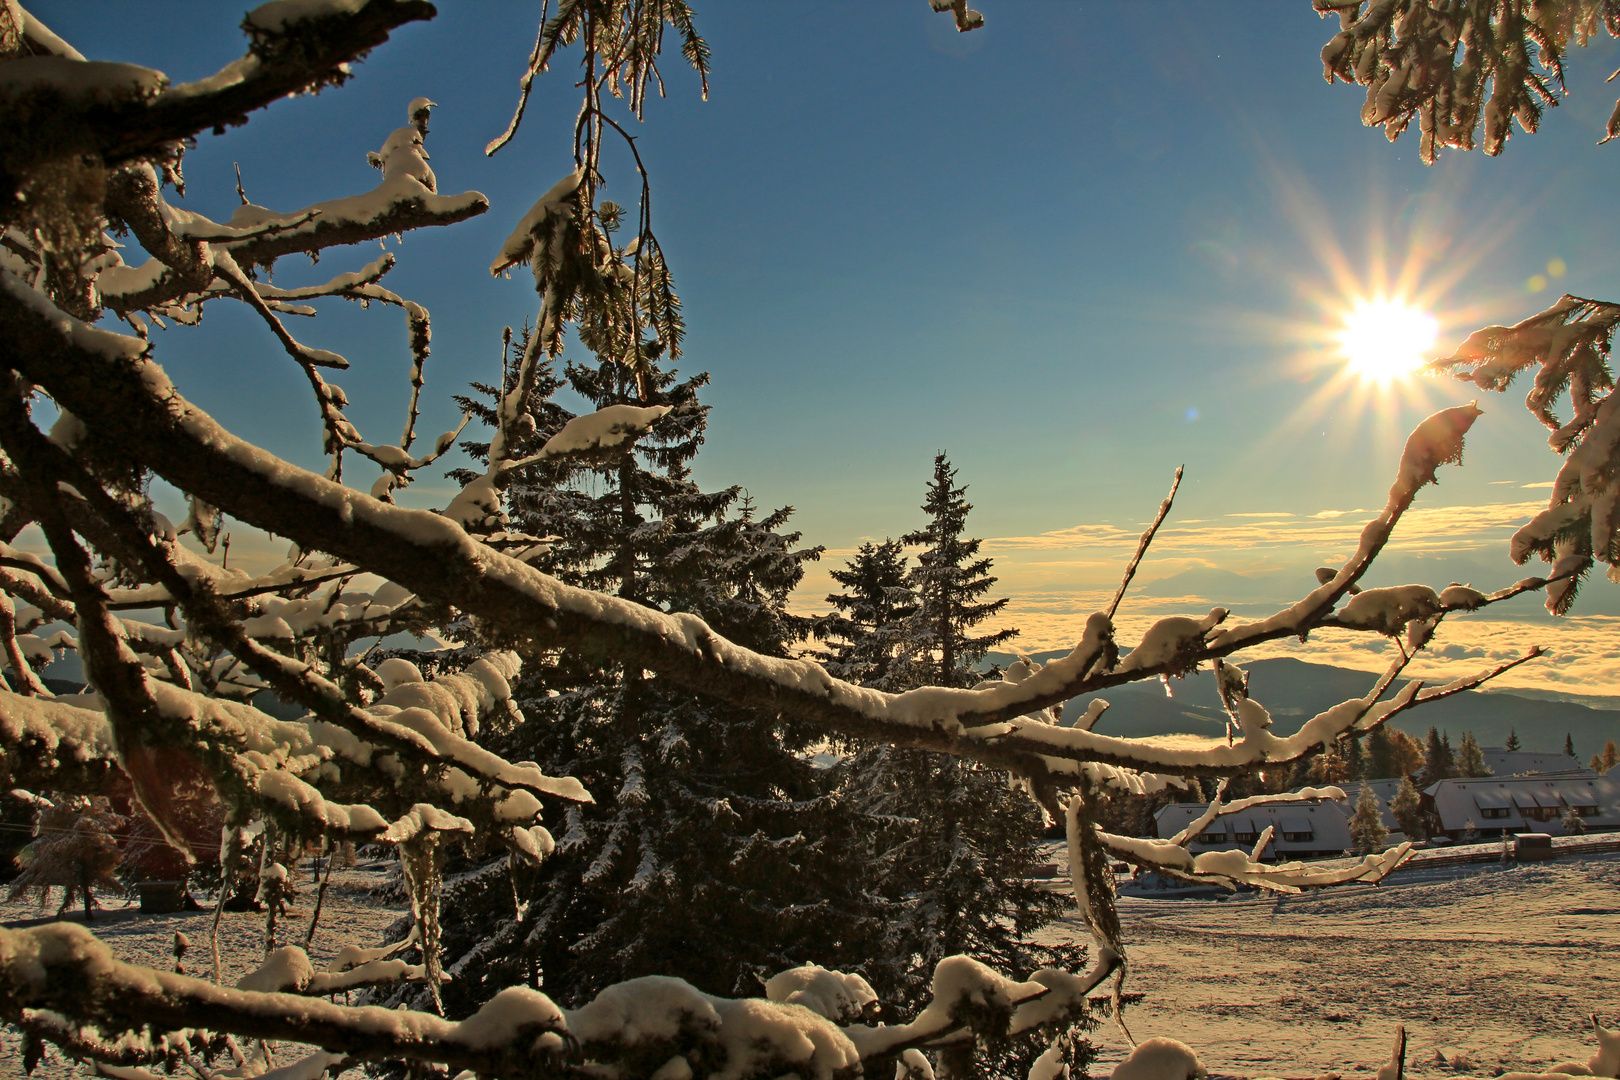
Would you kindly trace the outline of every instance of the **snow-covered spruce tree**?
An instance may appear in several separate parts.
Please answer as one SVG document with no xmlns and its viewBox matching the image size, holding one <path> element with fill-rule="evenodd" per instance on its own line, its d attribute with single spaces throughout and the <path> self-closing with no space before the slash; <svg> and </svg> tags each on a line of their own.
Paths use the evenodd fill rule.
<svg viewBox="0 0 1620 1080">
<path fill-rule="evenodd" d="M 937 454 L 922 509 L 927 517 L 926 525 L 900 538 L 902 544 L 921 548 L 905 582 L 916 599 L 915 611 L 901 619 L 897 630 L 899 655 L 894 684 L 968 686 L 979 681 L 978 666 L 990 650 L 1016 636 L 1017 630 L 1004 628 L 975 636 L 972 629 L 1002 612 L 1008 599 L 984 600 L 997 579 L 989 575 L 991 559 L 978 556 L 980 540 L 965 537 L 966 517 L 973 507 L 965 499 L 966 488 L 954 486 L 957 473 L 943 452 Z"/>
<path fill-rule="evenodd" d="M 23 848 L 17 860 L 23 871 L 11 882 L 8 898 L 14 900 L 36 892 L 43 909 L 52 888 L 61 888 L 64 894 L 56 915 L 60 916 L 73 906 L 76 897 L 82 901 L 84 919 L 89 922 L 97 905 L 93 891 L 118 892 L 123 888 L 115 873 L 120 858 L 118 835 L 129 819 L 115 812 L 105 796 L 67 795 L 54 802 L 37 797 L 33 840 Z"/>
<path fill-rule="evenodd" d="M 526 981 L 552 989 L 564 1004 L 581 1003 L 612 982 L 652 974 L 679 976 L 709 993 L 755 994 L 770 975 L 802 958 L 864 966 L 878 930 L 872 901 L 862 898 L 869 868 L 848 858 L 853 821 L 804 754 L 818 730 L 788 716 L 713 702 L 614 662 L 563 658 L 530 666 L 513 691 L 529 722 L 490 743 L 504 753 L 578 776 L 600 797 L 571 815 L 554 855 L 539 871 L 514 870 L 504 863 L 472 869 L 450 888 L 446 926 L 453 1009 L 470 1012 L 504 985 Z M 789 510 L 761 516 L 738 488 L 704 493 L 690 479 L 690 465 L 703 440 L 707 409 L 696 398 L 705 377 L 682 380 L 655 363 L 638 371 L 600 354 L 596 363 L 571 363 L 565 371 L 572 390 L 600 410 L 639 402 L 667 409 L 631 454 L 620 454 L 545 486 L 519 479 L 507 488 L 514 526 L 556 538 L 536 562 L 560 579 L 664 611 L 692 613 L 732 641 L 765 655 L 782 656 L 807 627 L 784 607 L 816 549 L 797 548 L 798 534 L 782 532 Z"/>
<path fill-rule="evenodd" d="M 1348 864 L 1267 864 L 1231 851 L 1193 855 L 1186 846 L 1226 803 L 1171 840 L 1125 837 L 1098 826 L 1100 799 L 1284 768 L 1419 705 L 1477 686 L 1519 660 L 1438 686 L 1396 682 L 1445 617 L 1550 584 L 1560 598 L 1582 563 L 1557 551 L 1580 508 L 1529 544 L 1566 564 L 1490 595 L 1463 587 L 1354 590 L 1422 489 L 1459 456 L 1477 408 L 1447 408 L 1417 426 L 1399 456 L 1388 498 L 1346 561 L 1265 620 L 1227 624 L 1227 611 L 1157 620 L 1127 652 L 1117 643 L 1113 617 L 1171 499 L 1127 566 L 1112 604 L 1091 616 L 1069 655 L 978 686 L 924 686 L 898 694 L 839 681 L 814 662 L 768 655 L 734 642 L 699 617 L 568 584 L 532 565 L 545 545 L 512 526 L 506 492 L 525 471 L 618 458 L 667 414 L 662 404 L 613 405 L 569 422 L 539 446 L 531 395 L 571 327 L 643 385 L 679 325 L 645 197 L 633 252 L 610 238 L 597 192 L 606 98 L 622 92 L 639 111 L 668 26 L 701 72 L 708 55 L 681 0 L 581 0 L 562 5 L 541 31 L 524 89 L 566 45 L 581 49 L 584 97 L 570 169 L 517 224 L 494 267 L 530 266 L 539 300 L 533 330 L 499 399 L 486 464 L 440 512 L 400 508 L 392 496 L 457 439 L 454 430 L 418 447 L 418 398 L 432 337 L 427 309 L 383 287 L 392 254 L 304 288 L 274 286 L 265 272 L 275 261 L 463 220 L 489 209 L 479 193 L 446 194 L 425 156 L 430 103 L 417 98 L 375 154 L 377 186 L 289 213 L 247 204 L 221 223 L 168 201 L 184 145 L 291 95 L 339 86 L 395 26 L 434 14 L 424 0 L 303 0 L 265 4 L 245 15 L 248 54 L 207 79 L 174 87 L 152 69 L 88 61 L 14 2 L 0 6 L 0 231 L 0 586 L 18 617 L 26 606 L 66 625 L 96 694 L 57 699 L 26 680 L 0 692 L 0 786 L 137 800 L 178 848 L 189 844 L 170 808 L 176 782 L 213 785 L 226 814 L 226 869 L 263 854 L 255 886 L 283 879 L 277 857 L 309 843 L 383 842 L 399 850 L 419 932 L 380 951 L 345 950 L 322 972 L 289 945 L 227 993 L 218 963 L 204 978 L 125 965 L 81 925 L 0 928 L 0 1021 L 25 1033 L 24 1066 L 44 1051 L 115 1066 L 212 1068 L 206 1058 L 263 1039 L 313 1048 L 287 1068 L 308 1077 L 377 1061 L 514 1080 L 584 1075 L 873 1076 L 969 1073 L 983 1053 L 1004 1061 L 1009 1039 L 1042 1052 L 1034 1072 L 1054 1076 L 1089 1016 L 1088 995 L 1128 969 L 1108 865 L 1115 858 L 1188 880 L 1288 890 L 1382 879 L 1408 855 L 1405 845 Z M 522 668 L 556 658 L 619 667 L 710 717 L 757 709 L 830 737 L 929 750 L 1009 774 L 1066 829 L 1077 910 L 1098 946 L 1090 971 L 1038 970 L 1021 983 L 961 955 L 935 965 L 930 1006 L 906 1024 L 855 1023 L 874 996 L 862 978 L 807 965 L 774 974 L 761 1000 L 733 1001 L 665 977 L 614 983 L 576 1010 L 527 985 L 508 986 L 460 1023 L 423 1010 L 356 1010 L 327 999 L 340 992 L 403 978 L 441 986 L 439 874 L 447 847 L 496 850 L 543 871 L 569 808 L 615 797 L 475 742 L 488 728 L 523 724 L 509 693 Z M 314 471 L 280 459 L 225 430 L 206 411 L 210 381 L 162 368 L 152 320 L 185 329 L 208 304 L 243 302 L 287 355 L 287 375 L 309 384 L 325 463 Z M 348 359 L 300 340 L 280 316 L 334 299 L 374 302 L 403 311 L 412 397 L 400 439 L 369 442 L 345 412 L 348 394 L 328 377 Z M 1326 627 L 1404 639 L 1374 689 L 1280 734 L 1230 657 Z M 1095 730 L 1107 688 L 1187 672 L 1220 661 L 1233 736 L 1206 740 L 1120 739 Z M 359 664 L 349 649 L 359 639 L 440 627 L 475 628 L 483 641 L 418 664 Z M 258 575 L 225 564 L 215 545 L 224 516 L 296 543 L 288 563 Z M 1574 363 L 1580 430 L 1610 414 L 1589 412 L 1608 385 Z M 155 511 L 145 480 L 160 477 L 189 501 L 178 529 Z M 591 323 L 618 281 L 650 319 Z M 305 712 L 279 720 L 245 702 L 267 686 Z M 1078 696 L 1094 703 L 1073 729 L 1054 726 L 1050 709 Z M 44 535 L 48 558 L 17 548 L 26 526 Z M 1561 327 L 1602 309 L 1576 303 L 1555 313 Z M 15 657 L 17 627 L 0 618 L 0 649 Z M 155 606 L 171 613 L 163 626 L 124 613 Z M 1602 494 L 1614 473 L 1601 467 L 1580 494 Z M 1257 799 L 1332 797 L 1332 788 Z M 1498 334 L 1526 356 L 1524 334 Z"/>
<path fill-rule="evenodd" d="M 915 593 L 910 586 L 902 542 L 888 539 L 879 544 L 864 542 L 842 569 L 830 570 L 830 577 L 846 591 L 830 594 L 825 600 L 835 611 L 814 621 L 811 632 L 829 647 L 814 654 L 830 674 L 853 683 L 885 689 L 896 689 L 891 679 L 901 641 L 899 632 L 905 620 L 917 612 Z"/>
<path fill-rule="evenodd" d="M 1389 833 L 1382 821 L 1379 801 L 1371 783 L 1364 783 L 1349 823 L 1353 849 L 1356 854 L 1367 855 L 1378 851 Z"/>
<path fill-rule="evenodd" d="M 878 746 L 853 755 L 834 770 L 850 806 L 886 827 L 869 830 L 856 862 L 882 868 L 876 890 L 891 904 L 880 961 L 865 972 L 882 997 L 909 1011 L 920 1008 L 927 997 L 927 974 L 940 958 L 958 953 L 990 958 L 1001 969 L 1025 972 L 1054 963 L 1076 964 L 1080 955 L 1031 945 L 1031 933 L 1059 917 L 1064 902 L 1030 880 L 1039 855 L 1040 810 L 1025 794 L 1010 787 L 1005 772 L 928 751 Z M 863 546 L 835 578 L 851 591 L 828 600 L 854 616 L 835 622 L 846 662 L 864 667 L 867 685 L 901 691 L 927 685 L 967 687 L 983 680 L 978 665 L 989 650 L 1015 635 L 1007 629 L 975 634 L 980 625 L 1006 608 L 1006 599 L 985 600 L 997 580 L 989 574 L 991 559 L 978 557 L 979 541 L 964 535 L 970 506 L 945 455 L 939 454 L 923 505 L 927 524 L 896 542 Z M 916 565 L 906 570 L 900 544 L 921 546 Z M 1022 661 L 1009 672 L 1014 679 L 1032 668 Z"/>
<path fill-rule="evenodd" d="M 1398 826 L 1409 840 L 1425 839 L 1424 819 L 1421 811 L 1419 794 L 1410 777 L 1403 777 L 1401 782 L 1390 802 L 1390 810 Z"/>
</svg>

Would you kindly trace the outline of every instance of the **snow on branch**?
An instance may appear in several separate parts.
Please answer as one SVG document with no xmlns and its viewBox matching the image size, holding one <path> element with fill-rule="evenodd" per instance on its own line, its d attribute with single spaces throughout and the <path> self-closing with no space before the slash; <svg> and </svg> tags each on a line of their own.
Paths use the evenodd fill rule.
<svg viewBox="0 0 1620 1080">
<path fill-rule="evenodd" d="M 405 23 L 431 17 L 434 8 L 424 0 L 371 0 L 323 7 L 315 19 L 269 25 L 246 21 L 253 39 L 248 53 L 216 74 L 197 82 L 171 86 L 161 73 L 126 65 L 44 56 L 7 62 L 0 74 L 0 98 L 12 126 L 0 152 L 0 172 L 12 177 L 24 176 L 49 159 L 92 153 L 111 165 L 146 156 L 169 157 L 168 145 L 209 130 L 245 123 L 246 114 L 289 95 L 343 82 L 350 74 L 347 65 L 386 40 L 391 30 Z"/>
<path fill-rule="evenodd" d="M 196 213 L 171 207 L 162 197 L 153 166 L 135 162 L 115 173 L 108 185 L 108 208 L 129 226 L 153 258 L 139 267 L 126 266 L 115 254 L 95 277 L 103 301 L 123 314 L 141 309 L 174 312 L 225 294 L 240 295 L 240 282 L 228 267 L 270 266 L 283 255 L 298 253 L 316 255 L 328 248 L 367 241 L 424 227 L 449 225 L 486 212 L 488 199 L 476 191 L 444 196 L 423 184 L 419 169 L 386 170 L 382 182 L 371 192 L 324 201 L 286 214 L 251 204 L 238 207 L 228 224 L 215 223 Z M 385 255 L 360 271 L 338 276 L 324 286 L 285 290 L 254 282 L 265 302 L 284 303 L 327 295 L 344 295 L 400 304 L 406 303 L 385 290 L 366 292 L 392 265 L 393 256 Z M 425 157 L 419 142 L 390 151 L 390 160 Z M 221 253 L 231 261 L 223 272 L 214 263 Z"/>
<path fill-rule="evenodd" d="M 1194 855 L 1184 847 L 1169 840 L 1130 837 L 1099 831 L 1099 838 L 1112 855 L 1135 865 L 1195 881 L 1207 881 L 1229 887 L 1246 884 L 1284 893 L 1297 893 L 1307 889 L 1361 882 L 1376 883 L 1397 868 L 1411 854 L 1412 844 L 1404 843 L 1379 854 L 1367 856 L 1352 863 L 1261 863 L 1254 853 L 1239 851 L 1211 851 Z"/>
<path fill-rule="evenodd" d="M 17 787 L 80 794 L 105 794 L 127 789 L 113 741 L 112 730 L 103 712 L 41 697 L 26 697 L 0 688 L 0 789 Z"/>
<path fill-rule="evenodd" d="M 1466 3 L 1435 4 L 1422 0 L 1313 0 L 1319 15 L 1339 17 L 1340 29 L 1321 51 L 1324 78 L 1367 87 L 1360 120 L 1369 127 L 1382 127 L 1392 142 L 1417 118 L 1421 131 L 1420 158 L 1432 165 L 1442 148 L 1473 149 L 1479 135 L 1486 155 L 1501 153 L 1515 121 L 1528 134 L 1537 131 L 1544 109 L 1556 106 L 1565 88 L 1564 60 L 1570 45 L 1586 44 L 1602 24 L 1614 35 L 1618 29 L 1614 18 L 1602 4 L 1524 5 L 1511 0 L 1470 0 Z M 1608 139 L 1620 132 L 1619 105 L 1607 128 Z"/>
<path fill-rule="evenodd" d="M 1510 327 L 1488 326 L 1474 332 L 1450 355 L 1430 365 L 1489 391 L 1503 391 L 1520 372 L 1537 369 L 1525 406 L 1552 432 L 1548 445 L 1566 458 L 1555 476 L 1547 507 L 1513 536 L 1509 553 L 1521 565 L 1533 554 L 1552 564 L 1547 586 L 1546 608 L 1558 615 L 1569 611 L 1583 578 L 1595 560 L 1607 563 L 1611 580 L 1620 580 L 1620 468 L 1620 399 L 1615 398 L 1608 360 L 1616 327 L 1620 325 L 1620 305 L 1566 295 L 1548 309 Z M 1552 412 L 1556 401 L 1567 392 L 1573 414 L 1564 423 Z"/>
<path fill-rule="evenodd" d="M 1019 683 L 1000 683 L 979 691 L 928 687 L 894 696 L 840 682 L 812 662 L 761 656 L 731 644 L 692 615 L 666 615 L 643 606 L 568 586 L 478 543 L 446 517 L 394 507 L 287 464 L 233 437 L 183 398 L 144 352 L 144 343 L 80 327 L 8 274 L 0 291 L 0 327 L 28 344 L 18 357 L 26 373 L 87 422 L 142 449 L 143 458 L 167 480 L 250 523 L 362 565 L 377 565 L 407 588 L 517 632 L 544 646 L 594 648 L 659 671 L 677 683 L 738 703 L 789 710 L 842 733 L 967 756 L 1025 773 L 1052 760 L 1104 763 L 1152 772 L 1199 770 L 1228 775 L 1260 763 L 1296 759 L 1346 728 L 1321 717 L 1285 740 L 1258 729 L 1233 746 L 1197 740 L 1128 740 L 1019 720 L 1022 715 L 1107 686 L 1189 669 L 1202 659 L 1224 656 L 1255 643 L 1310 632 L 1367 569 L 1422 484 L 1432 481 L 1439 465 L 1460 455 L 1461 437 L 1479 411 L 1470 407 L 1445 410 L 1423 422 L 1408 441 L 1388 507 L 1364 529 L 1357 551 L 1330 581 L 1267 621 L 1218 631 L 1210 640 L 1178 640 L 1161 660 L 1124 671 L 1098 667 L 1113 645 L 1113 627 L 1101 613 L 1092 616 L 1077 649 Z"/>
<path fill-rule="evenodd" d="M 971 9 L 967 6 L 967 0 L 929 0 L 933 11 L 942 13 L 948 11 L 952 14 L 957 30 L 965 33 L 984 26 L 984 17 L 979 11 Z"/>
<path fill-rule="evenodd" d="M 931 1003 L 908 1025 L 839 1025 L 824 995 L 783 992 L 806 984 L 794 971 L 770 980 L 777 992 L 764 999 L 726 999 L 702 993 L 677 978 L 646 977 L 610 986 L 578 1010 L 560 1010 L 544 993 L 521 987 L 508 988 L 460 1023 L 401 1009 L 338 1006 L 317 997 L 387 973 L 419 978 L 412 966 L 378 958 L 337 971 L 316 972 L 301 948 L 283 948 L 234 988 L 121 962 L 83 926 L 62 923 L 20 930 L 0 929 L 0 1015 L 73 1052 L 99 1046 L 106 1064 L 137 1065 L 160 1060 L 193 1029 L 313 1045 L 350 1062 L 404 1060 L 473 1071 L 492 1078 L 559 1077 L 627 1068 L 640 1075 L 660 1061 L 687 1059 L 712 1062 L 714 1076 L 738 1080 L 795 1072 L 827 1078 L 878 1075 L 912 1049 L 976 1037 L 1061 1029 L 1086 1010 L 1086 997 L 1118 967 L 1118 956 L 1105 953 L 1085 976 L 1044 968 L 1020 983 L 965 957 L 946 957 L 935 967 Z M 126 1030 L 145 1034 L 117 1039 Z M 824 971 L 844 983 L 851 977 Z"/>
</svg>

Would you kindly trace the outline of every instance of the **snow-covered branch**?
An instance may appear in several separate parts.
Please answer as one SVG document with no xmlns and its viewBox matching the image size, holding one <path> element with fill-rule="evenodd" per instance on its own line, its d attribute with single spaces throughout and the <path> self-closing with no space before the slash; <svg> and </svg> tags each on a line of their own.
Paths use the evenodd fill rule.
<svg viewBox="0 0 1620 1080">
<path fill-rule="evenodd" d="M 145 343 L 68 322 L 27 286 L 10 278 L 0 293 L 0 327 L 26 341 L 25 372 L 86 421 L 142 449 L 151 466 L 168 480 L 248 522 L 361 565 L 377 565 L 407 588 L 548 645 L 595 649 L 642 663 L 683 685 L 739 703 L 791 711 L 844 734 L 947 751 L 1027 773 L 1033 758 L 1098 762 L 1155 772 L 1189 770 L 1228 775 L 1260 763 L 1294 760 L 1345 730 L 1323 717 L 1284 740 L 1260 729 L 1236 744 L 1120 739 L 1021 720 L 1031 712 L 1107 686 L 1190 670 L 1200 662 L 1270 640 L 1307 633 L 1325 618 L 1376 557 L 1420 486 L 1433 481 L 1436 468 L 1460 455 L 1461 437 L 1479 411 L 1470 407 L 1445 410 L 1422 423 L 1409 439 L 1387 508 L 1364 529 L 1357 551 L 1330 581 L 1267 620 L 1216 632 L 1190 620 L 1160 622 L 1115 669 L 1106 662 L 1114 641 L 1111 621 L 1098 613 L 1074 651 L 1021 682 L 974 691 L 930 687 L 894 696 L 838 681 L 812 662 L 760 656 L 727 641 L 691 615 L 666 615 L 639 605 L 572 588 L 479 544 L 444 516 L 394 507 L 278 460 L 236 439 L 183 398 L 146 354 Z"/>
<path fill-rule="evenodd" d="M 1502 392 L 1519 373 L 1538 368 L 1525 405 L 1552 432 L 1548 445 L 1566 458 L 1555 478 L 1547 508 L 1514 534 L 1509 552 L 1521 564 L 1534 554 L 1553 565 L 1547 580 L 1547 608 L 1560 615 L 1572 606 L 1581 582 L 1595 560 L 1607 563 L 1613 579 L 1620 553 L 1615 540 L 1620 527 L 1620 408 L 1608 362 L 1613 335 L 1620 322 L 1620 305 L 1566 295 L 1548 309 L 1510 327 L 1488 326 L 1473 333 L 1450 355 L 1431 366 L 1488 390 Z M 1561 423 L 1552 408 L 1567 389 L 1573 416 Z"/>
<path fill-rule="evenodd" d="M 290 9 L 274 1 L 250 12 L 244 24 L 253 39 L 248 53 L 212 76 L 196 82 L 169 86 L 159 72 L 127 65 L 48 55 L 9 61 L 0 74 L 0 96 L 12 121 L 11 136 L 0 149 L 0 170 L 12 185 L 45 161 L 74 154 L 92 154 L 111 164 L 152 155 L 167 157 L 167 146 L 206 131 L 244 123 L 247 114 L 289 95 L 344 81 L 349 75 L 348 64 L 388 39 L 389 31 L 405 23 L 430 17 L 435 9 L 424 0 L 368 0 L 362 3 L 307 5 Z M 6 187 L 8 202 L 16 187 Z"/>
<path fill-rule="evenodd" d="M 505 990 L 459 1023 L 415 1011 L 335 1005 L 313 997 L 382 974 L 382 959 L 337 972 L 315 972 L 301 949 L 283 949 L 235 988 L 121 962 L 83 927 L 61 923 L 22 930 L 0 929 L 0 1016 L 72 1048 L 100 1047 L 108 1064 L 159 1062 L 194 1029 L 308 1044 L 356 1063 L 387 1060 L 429 1063 L 509 1080 L 591 1075 L 608 1068 L 624 1075 L 647 1075 L 662 1062 L 693 1059 L 738 1080 L 796 1071 L 829 1078 L 876 1074 L 915 1048 L 966 1038 L 1062 1030 L 1087 1008 L 1087 996 L 1116 969 L 1118 958 L 1106 954 L 1086 976 L 1044 969 L 1019 983 L 961 955 L 942 960 L 934 971 L 932 1003 L 908 1025 L 839 1025 L 848 1000 L 863 998 L 860 978 L 812 968 L 785 972 L 769 981 L 767 998 L 735 1000 L 703 994 L 678 978 L 648 977 L 610 986 L 578 1010 L 561 1010 L 539 991 L 518 987 Z M 114 1032 L 146 1031 L 146 1035 L 118 1040 Z M 414 976 L 407 965 L 398 965 L 397 975 Z"/>
</svg>

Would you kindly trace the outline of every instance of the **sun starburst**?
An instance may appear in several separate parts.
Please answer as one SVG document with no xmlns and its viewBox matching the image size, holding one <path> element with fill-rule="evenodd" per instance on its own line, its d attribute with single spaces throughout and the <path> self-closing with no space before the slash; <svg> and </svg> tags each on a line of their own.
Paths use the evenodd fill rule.
<svg viewBox="0 0 1620 1080">
<path fill-rule="evenodd" d="M 1438 322 L 1432 314 L 1404 299 L 1386 297 L 1355 302 L 1345 313 L 1337 341 L 1351 373 L 1366 381 L 1384 385 L 1413 375 L 1429 356 L 1438 336 Z"/>
</svg>

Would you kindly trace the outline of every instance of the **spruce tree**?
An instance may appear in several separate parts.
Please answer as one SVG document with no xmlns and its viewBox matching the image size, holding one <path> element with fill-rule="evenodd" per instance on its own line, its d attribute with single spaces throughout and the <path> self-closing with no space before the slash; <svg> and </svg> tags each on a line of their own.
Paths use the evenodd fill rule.
<svg viewBox="0 0 1620 1080">
<path fill-rule="evenodd" d="M 1455 775 L 1456 769 L 1451 750 L 1435 726 L 1430 726 L 1425 747 L 1422 784 L 1426 787 L 1441 780 Z"/>
<path fill-rule="evenodd" d="M 1573 759 L 1577 758 L 1571 734 L 1567 732 L 1564 747 L 1564 751 L 1565 755 Z"/>
<path fill-rule="evenodd" d="M 888 538 L 880 544 L 865 542 L 843 568 L 830 571 L 830 576 L 846 590 L 826 597 L 834 612 L 815 621 L 812 633 L 831 647 L 816 654 L 830 674 L 847 681 L 887 689 L 899 643 L 899 625 L 916 612 L 915 596 L 907 580 L 907 569 L 902 543 Z"/>
<path fill-rule="evenodd" d="M 1389 833 L 1383 823 L 1378 799 L 1370 783 L 1363 783 L 1354 813 L 1349 822 L 1354 853 L 1364 855 L 1378 851 Z"/>
<path fill-rule="evenodd" d="M 571 808 L 553 855 L 535 871 L 469 859 L 448 881 L 443 934 L 452 980 L 444 995 L 452 1012 L 468 1011 L 507 984 L 542 985 L 566 1004 L 580 1003 L 609 983 L 648 974 L 674 975 L 715 994 L 758 994 L 760 977 L 811 959 L 836 965 L 869 951 L 884 907 L 863 894 L 863 868 L 844 859 L 861 824 L 858 815 L 843 814 L 804 753 L 812 741 L 809 726 L 681 691 L 607 658 L 562 654 L 528 666 L 514 692 L 529 722 L 490 741 L 501 753 L 579 777 L 597 797 L 593 806 Z M 761 515 L 738 487 L 707 493 L 692 482 L 689 464 L 703 442 L 706 410 L 696 398 L 706 376 L 680 380 L 673 371 L 605 362 L 568 364 L 563 382 L 542 371 L 534 392 L 542 397 L 565 385 L 597 409 L 616 404 L 661 404 L 672 408 L 633 452 L 558 476 L 522 479 L 508 492 L 514 529 L 555 538 L 537 563 L 570 584 L 607 592 L 665 611 L 692 612 L 735 643 L 779 657 L 807 630 L 807 620 L 787 614 L 786 600 L 819 550 L 798 547 L 798 534 L 783 531 L 790 509 Z M 536 401 L 536 443 L 568 414 L 546 401 Z"/>
<path fill-rule="evenodd" d="M 964 952 L 1023 974 L 1043 965 L 1073 967 L 1082 961 L 1080 946 L 1041 947 L 1029 942 L 1034 931 L 1060 917 L 1063 903 L 1030 880 L 1039 857 L 1040 812 L 1028 797 L 1010 787 L 1006 773 L 925 751 L 875 747 L 860 752 L 837 768 L 847 802 L 872 820 L 890 823 L 887 829 L 872 833 L 858 858 L 881 870 L 880 894 L 893 905 L 880 951 L 887 961 L 864 970 L 881 998 L 913 1010 L 926 999 L 928 974 L 939 958 Z M 836 579 L 851 589 L 839 611 L 864 612 L 886 603 L 889 621 L 876 626 L 855 617 L 839 625 L 845 654 L 869 665 L 869 684 L 897 691 L 928 685 L 971 687 L 983 677 L 977 666 L 990 649 L 1013 636 L 1011 629 L 976 635 L 975 628 L 1004 609 L 1008 601 L 983 599 L 997 580 L 989 574 L 991 559 L 978 557 L 979 541 L 964 536 L 969 505 L 944 454 L 939 454 L 923 507 L 927 524 L 902 538 L 902 544 L 923 546 L 918 563 L 897 587 L 893 582 L 899 546 L 863 548 Z"/>
<path fill-rule="evenodd" d="M 1359 737 L 1347 737 L 1342 740 L 1342 756 L 1345 762 L 1345 779 L 1350 780 L 1360 780 L 1366 778 L 1365 770 L 1366 766 L 1365 754 Z"/>
<path fill-rule="evenodd" d="M 1586 823 L 1574 806 L 1568 806 L 1562 816 L 1561 821 L 1564 832 L 1570 835 L 1577 835 L 1586 832 Z"/>
<path fill-rule="evenodd" d="M 1410 841 L 1423 839 L 1425 835 L 1424 822 L 1420 807 L 1421 803 L 1419 793 L 1409 778 L 1404 778 L 1390 803 L 1390 809 L 1400 829 Z"/>
<path fill-rule="evenodd" d="M 923 547 L 907 580 L 918 604 L 914 613 L 900 622 L 902 662 L 910 671 L 898 677 L 915 685 L 970 686 L 979 680 L 978 665 L 990 650 L 1017 635 L 1016 629 L 1006 629 L 975 636 L 971 629 L 1005 609 L 1008 599 L 983 600 L 998 579 L 988 575 L 993 560 L 977 557 L 981 541 L 964 537 L 966 519 L 973 506 L 965 500 L 966 487 L 955 487 L 956 474 L 943 451 L 935 456 L 934 469 L 922 508 L 929 520 L 922 528 L 902 536 L 902 544 Z"/>
<path fill-rule="evenodd" d="M 1363 777 L 1369 780 L 1392 778 L 1399 774 L 1394 744 L 1388 731 L 1382 726 L 1373 730 L 1367 737 L 1366 755 L 1363 765 Z"/>
<path fill-rule="evenodd" d="M 1464 778 L 1483 777 L 1493 774 L 1485 762 L 1481 748 L 1472 732 L 1464 732 L 1456 756 L 1457 775 Z"/>
<path fill-rule="evenodd" d="M 1516 732 L 1516 728 L 1512 728 L 1504 745 L 1506 750 L 1513 752 L 1520 750 L 1521 746 L 1521 742 Z"/>
</svg>

